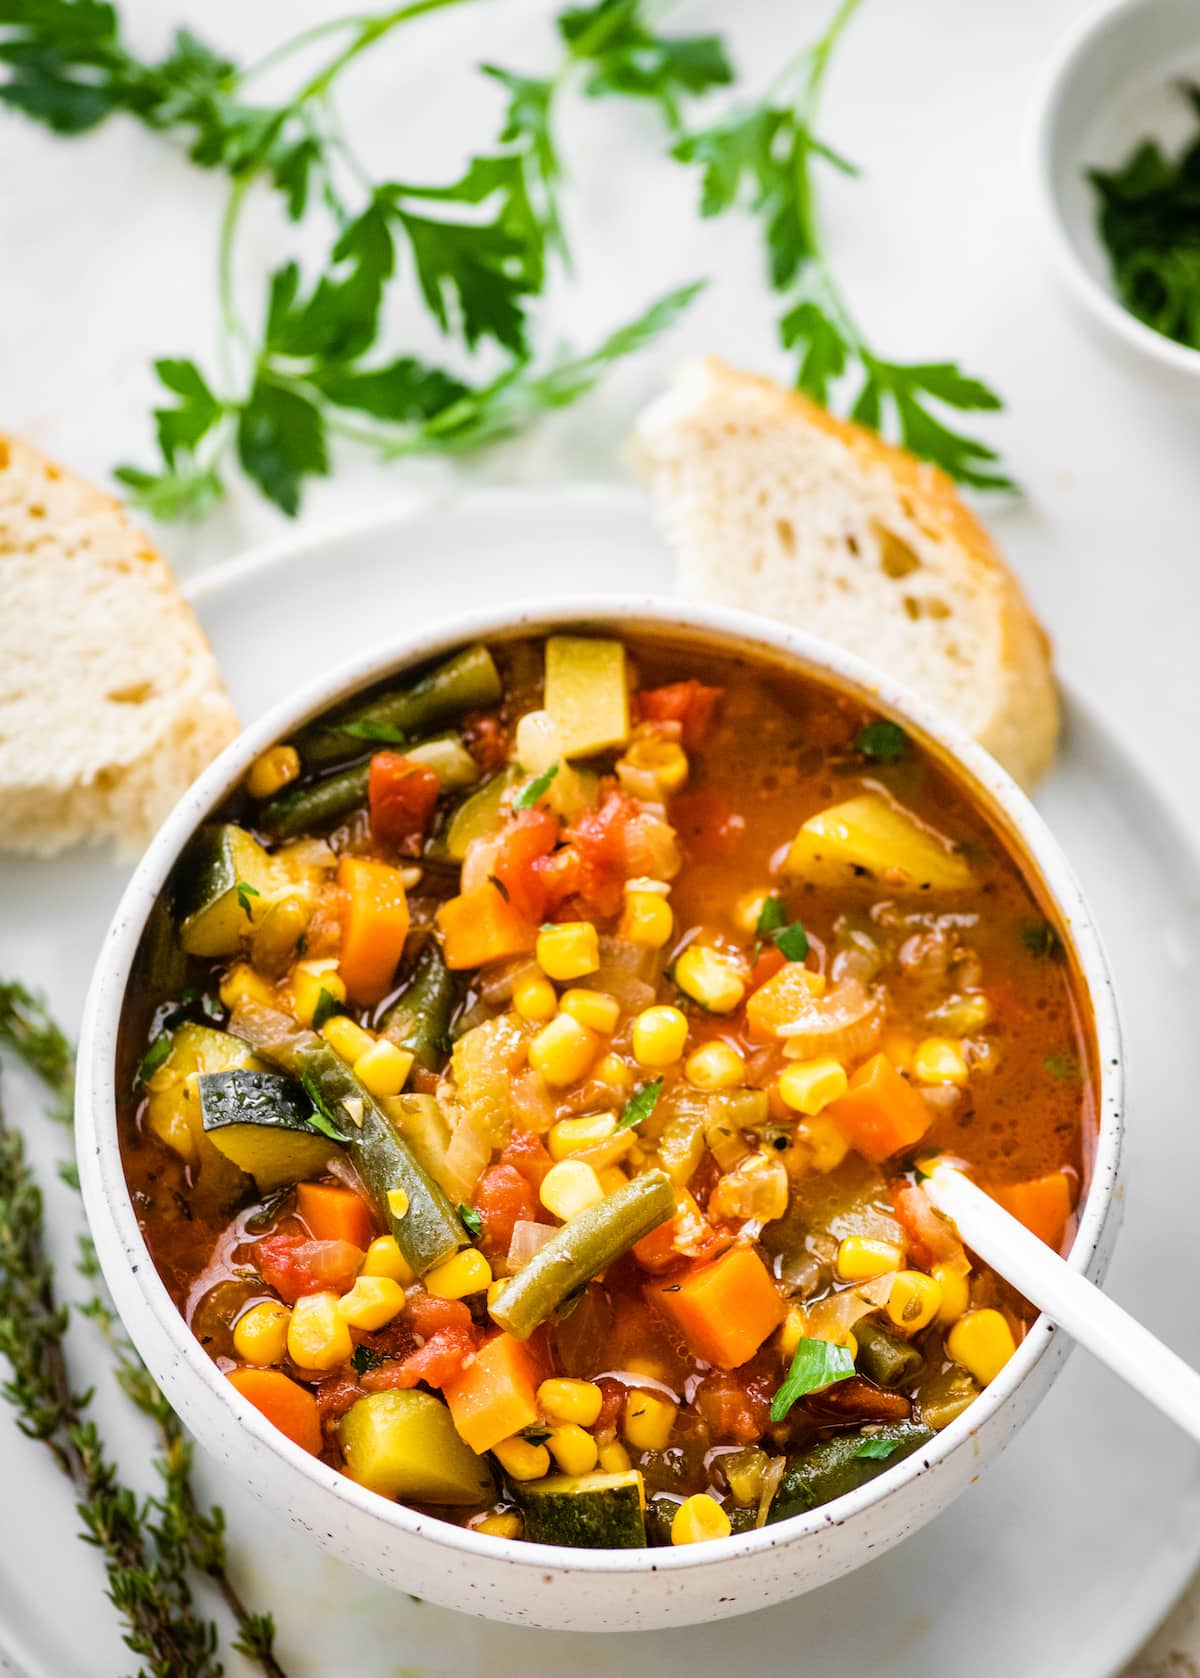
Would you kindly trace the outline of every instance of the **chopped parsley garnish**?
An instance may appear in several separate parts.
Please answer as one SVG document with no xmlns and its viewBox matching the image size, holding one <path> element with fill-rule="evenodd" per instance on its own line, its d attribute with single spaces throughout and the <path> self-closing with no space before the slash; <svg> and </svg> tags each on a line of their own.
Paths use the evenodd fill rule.
<svg viewBox="0 0 1200 1678">
<path fill-rule="evenodd" d="M 770 1414 L 772 1422 L 781 1422 L 798 1399 L 810 1393 L 819 1391 L 855 1374 L 854 1361 L 848 1349 L 826 1341 L 804 1338 L 799 1341 L 786 1377 L 772 1399 Z"/>
<path fill-rule="evenodd" d="M 532 1445 L 541 1445 L 550 1439 L 551 1435 L 550 1429 L 543 1424 L 535 1423 L 527 1427 L 521 1431 L 521 1437 Z"/>
<path fill-rule="evenodd" d="M 302 1074 L 301 1081 L 306 1093 L 313 1105 L 314 1111 L 309 1120 L 310 1125 L 320 1133 L 342 1145 L 351 1139 L 340 1130 L 336 1116 L 330 1109 L 312 1075 L 306 1072 Z"/>
<path fill-rule="evenodd" d="M 809 945 L 805 929 L 801 922 L 795 921 L 772 934 L 772 941 L 789 962 L 803 961 L 807 956 Z"/>
<path fill-rule="evenodd" d="M 504 882 L 497 876 L 493 874 L 487 876 L 488 881 L 497 891 L 507 904 L 510 900 L 510 894 L 508 889 Z"/>
<path fill-rule="evenodd" d="M 477 1209 L 460 1202 L 457 1209 L 460 1220 L 474 1241 L 478 1240 L 483 1232 L 483 1218 Z"/>
<path fill-rule="evenodd" d="M 398 727 L 383 721 L 365 718 L 340 725 L 332 732 L 373 743 L 403 746 L 409 743 L 407 734 Z"/>
<path fill-rule="evenodd" d="M 664 1085 L 664 1079 L 660 1077 L 645 1084 L 633 1094 L 625 1104 L 617 1128 L 618 1132 L 637 1126 L 652 1114 L 661 1095 Z"/>
<path fill-rule="evenodd" d="M 855 1454 L 856 1459 L 886 1460 L 892 1456 L 899 1447 L 899 1442 L 876 1435 L 866 1435 L 861 1438 Z"/>
<path fill-rule="evenodd" d="M 530 809 L 543 798 L 559 772 L 559 764 L 555 763 L 520 789 L 512 801 L 513 808 L 520 810 Z"/>
<path fill-rule="evenodd" d="M 170 1054 L 172 1043 L 171 1032 L 164 1030 L 158 1034 L 150 1045 L 140 1065 L 138 1076 L 139 1083 L 144 1084 L 151 1078 L 156 1070 L 162 1066 Z"/>
<path fill-rule="evenodd" d="M 1056 1052 L 1047 1057 L 1044 1062 L 1044 1067 L 1054 1078 L 1064 1081 L 1077 1081 L 1081 1076 L 1081 1066 L 1077 1056 L 1067 1052 Z"/>
<path fill-rule="evenodd" d="M 883 763 L 894 763 L 906 754 L 909 742 L 906 732 L 897 724 L 887 719 L 877 719 L 863 727 L 855 738 L 854 745 L 857 752 L 872 762 Z"/>
<path fill-rule="evenodd" d="M 319 1032 L 328 1019 L 345 1011 L 342 1005 L 334 995 L 325 988 L 321 986 L 313 1013 L 312 1020 L 312 1029 Z"/>
<path fill-rule="evenodd" d="M 1058 959 L 1062 952 L 1061 942 L 1053 926 L 1044 921 L 1023 922 L 1020 931 L 1021 940 L 1027 952 L 1037 959 Z"/>
<path fill-rule="evenodd" d="M 763 899 L 754 931 L 759 938 L 765 938 L 786 925 L 786 910 L 782 898 L 775 894 L 771 894 Z"/>
<path fill-rule="evenodd" d="M 251 899 L 262 896 L 259 890 L 247 882 L 239 881 L 236 886 L 236 896 L 240 907 L 248 920 L 253 918 Z"/>
<path fill-rule="evenodd" d="M 395 1359 L 365 1344 L 357 1345 L 351 1357 L 351 1364 L 356 1374 L 360 1377 Z"/>
</svg>

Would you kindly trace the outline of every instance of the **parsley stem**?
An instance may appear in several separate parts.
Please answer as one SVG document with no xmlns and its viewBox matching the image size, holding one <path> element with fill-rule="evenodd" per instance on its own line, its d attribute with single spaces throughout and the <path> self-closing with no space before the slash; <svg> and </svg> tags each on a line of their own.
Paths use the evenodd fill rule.
<svg viewBox="0 0 1200 1678">
<path fill-rule="evenodd" d="M 409 4 L 387 13 L 365 18 L 361 23 L 355 38 L 337 53 L 329 63 L 303 86 L 293 102 L 294 107 L 324 94 L 350 63 L 401 24 L 426 14 L 464 3 L 464 0 L 410 0 Z"/>
</svg>

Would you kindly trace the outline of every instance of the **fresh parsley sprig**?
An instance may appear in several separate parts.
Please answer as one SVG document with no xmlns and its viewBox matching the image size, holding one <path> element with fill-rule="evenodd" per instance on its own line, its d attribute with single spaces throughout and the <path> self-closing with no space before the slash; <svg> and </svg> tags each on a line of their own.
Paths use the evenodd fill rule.
<svg viewBox="0 0 1200 1678">
<path fill-rule="evenodd" d="M 713 218 L 743 207 L 761 222 L 770 285 L 784 303 L 778 326 L 780 342 L 797 357 L 796 385 L 826 406 L 854 372 L 859 382 L 850 407 L 851 418 L 875 431 L 894 433 L 909 450 L 940 465 L 956 480 L 979 488 L 1011 489 L 1011 480 L 992 464 L 998 456 L 990 446 L 951 428 L 934 410 L 993 411 L 1003 406 L 994 392 L 951 362 L 898 362 L 879 355 L 860 330 L 832 269 L 820 221 L 816 168 L 824 165 L 852 178 L 857 168 L 819 137 L 817 126 L 821 98 L 832 54 L 862 0 L 841 0 L 824 34 L 789 64 L 758 104 L 739 107 L 717 123 L 682 134 L 673 147 L 673 156 L 701 172 L 700 213 Z"/>
</svg>

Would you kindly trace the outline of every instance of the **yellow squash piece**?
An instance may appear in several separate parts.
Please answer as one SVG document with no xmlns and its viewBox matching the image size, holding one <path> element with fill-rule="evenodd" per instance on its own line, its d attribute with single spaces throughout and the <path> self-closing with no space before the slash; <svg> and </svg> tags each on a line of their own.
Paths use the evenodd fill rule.
<svg viewBox="0 0 1200 1678">
<path fill-rule="evenodd" d="M 897 890 L 964 890 L 974 883 L 968 862 L 944 837 L 922 824 L 901 806 L 878 793 L 866 793 L 820 812 L 805 822 L 788 852 L 785 873 L 818 884 L 840 884 L 851 872 L 863 870 Z"/>
<path fill-rule="evenodd" d="M 586 637 L 553 636 L 547 639 L 545 662 L 545 706 L 557 727 L 565 757 L 587 757 L 625 743 L 630 733 L 629 699 L 624 646 L 620 642 Z"/>
</svg>

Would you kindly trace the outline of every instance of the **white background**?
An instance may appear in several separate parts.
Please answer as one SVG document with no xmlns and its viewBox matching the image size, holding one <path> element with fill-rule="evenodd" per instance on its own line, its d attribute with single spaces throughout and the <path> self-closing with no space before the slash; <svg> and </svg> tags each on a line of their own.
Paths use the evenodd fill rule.
<svg viewBox="0 0 1200 1678">
<path fill-rule="evenodd" d="M 1093 336 L 1050 272 L 1032 186 L 1031 108 L 1056 42 L 1088 8 L 1083 0 L 868 0 L 839 51 L 829 84 L 823 133 L 865 168 L 859 183 L 828 176 L 823 209 L 835 265 L 870 340 L 891 358 L 958 359 L 1004 394 L 1006 413 L 979 423 L 1025 488 L 1023 500 L 987 509 L 995 531 L 1055 638 L 1060 666 L 1138 757 L 1186 823 L 1200 820 L 1195 760 L 1197 623 L 1200 619 L 1200 396 L 1164 387 Z M 190 354 L 211 368 L 215 335 L 217 232 L 226 186 L 123 119 L 81 140 L 63 141 L 0 111 L 0 422 L 104 483 L 114 461 L 150 462 L 151 358 Z M 714 282 L 680 327 L 576 410 L 550 420 L 532 437 L 459 470 L 464 478 L 529 483 L 624 479 L 620 446 L 635 414 L 685 354 L 713 350 L 747 366 L 784 375 L 754 231 L 732 219 L 705 225 L 695 216 L 696 177 L 663 160 L 662 129 L 654 112 L 570 99 L 562 125 L 576 281 L 557 289 L 544 321 L 545 336 L 586 344 L 671 285 L 705 274 Z M 359 151 L 382 177 L 446 179 L 494 133 L 500 98 L 469 67 L 484 57 L 536 73 L 554 61 L 547 6 L 519 0 L 487 0 L 412 26 L 344 78 L 341 105 Z M 343 10 L 318 0 L 124 0 L 129 36 L 138 49 L 161 53 L 177 20 L 246 61 L 295 29 Z M 725 31 L 747 88 L 760 87 L 829 15 L 815 0 L 686 0 L 669 27 Z M 439 462 L 384 467 L 347 454 L 330 481 L 309 487 L 303 518 L 327 522 L 452 476 Z M 185 575 L 278 531 L 286 522 L 241 484 L 227 507 L 201 529 L 158 532 L 168 555 Z M 296 235 L 258 202 L 247 215 L 242 307 L 252 317 L 264 269 L 296 251 Z M 433 349 L 416 307 L 397 306 L 390 347 Z"/>
</svg>

